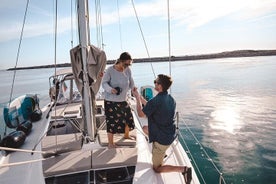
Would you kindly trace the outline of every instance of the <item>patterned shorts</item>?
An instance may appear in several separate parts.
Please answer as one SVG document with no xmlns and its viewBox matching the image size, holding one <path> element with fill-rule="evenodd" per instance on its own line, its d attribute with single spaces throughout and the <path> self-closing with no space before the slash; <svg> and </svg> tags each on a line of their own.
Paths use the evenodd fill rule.
<svg viewBox="0 0 276 184">
<path fill-rule="evenodd" d="M 125 131 L 125 125 L 127 124 L 130 130 L 133 130 L 135 126 L 134 123 L 133 118 L 130 107 L 126 101 L 122 102 L 118 102 L 106 101 L 105 99 L 104 104 L 105 108 L 105 112 L 107 128 L 107 132 L 115 134 L 116 133 L 124 133 Z"/>
</svg>

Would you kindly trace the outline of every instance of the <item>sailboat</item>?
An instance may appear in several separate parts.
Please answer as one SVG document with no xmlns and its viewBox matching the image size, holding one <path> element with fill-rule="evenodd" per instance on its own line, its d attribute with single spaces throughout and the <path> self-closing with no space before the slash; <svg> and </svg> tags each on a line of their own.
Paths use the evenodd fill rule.
<svg viewBox="0 0 276 184">
<path fill-rule="evenodd" d="M 77 0 L 78 14 L 78 23 L 80 44 L 70 51 L 72 68 L 63 69 L 56 72 L 49 78 L 50 88 L 59 86 L 55 93 L 51 103 L 40 109 L 42 113 L 41 119 L 32 124 L 32 130 L 26 137 L 23 144 L 19 147 L 1 147 L 0 174 L 0 183 L 23 183 L 27 184 L 38 183 L 101 183 L 150 184 L 185 183 L 183 175 L 177 172 L 167 173 L 155 173 L 152 168 L 151 157 L 151 153 L 152 145 L 148 142 L 147 135 L 143 134 L 142 125 L 147 124 L 147 119 L 139 117 L 136 110 L 136 99 L 130 94 L 128 98 L 128 102 L 131 106 L 135 124 L 135 128 L 130 134 L 136 139 L 124 139 L 122 134 L 114 134 L 114 140 L 118 147 L 110 149 L 107 146 L 107 137 L 104 110 L 103 99 L 97 95 L 98 91 L 100 87 L 102 74 L 106 66 L 106 57 L 104 52 L 90 44 L 89 38 L 88 21 L 88 4 L 87 0 Z M 186 166 L 193 167 L 189 158 L 178 139 L 176 139 L 167 151 L 164 163 L 172 165 Z M 155 95 L 154 89 L 149 86 L 144 86 L 141 90 L 141 94 L 148 95 Z M 193 172 L 191 184 L 196 184 L 200 183 L 195 171 Z"/>
</svg>

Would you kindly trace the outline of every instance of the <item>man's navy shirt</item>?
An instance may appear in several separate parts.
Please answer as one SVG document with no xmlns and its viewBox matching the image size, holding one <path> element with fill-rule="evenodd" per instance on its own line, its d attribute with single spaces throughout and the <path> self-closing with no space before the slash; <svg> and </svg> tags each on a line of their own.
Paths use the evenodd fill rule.
<svg viewBox="0 0 276 184">
<path fill-rule="evenodd" d="M 142 109 L 144 113 L 148 118 L 149 138 L 149 142 L 155 142 L 155 141 L 163 145 L 169 145 L 174 141 L 176 128 L 175 125 L 175 117 L 176 103 L 172 96 L 166 91 L 165 92 L 161 92 L 156 95 L 155 97 L 148 101 L 144 108 Z"/>
</svg>

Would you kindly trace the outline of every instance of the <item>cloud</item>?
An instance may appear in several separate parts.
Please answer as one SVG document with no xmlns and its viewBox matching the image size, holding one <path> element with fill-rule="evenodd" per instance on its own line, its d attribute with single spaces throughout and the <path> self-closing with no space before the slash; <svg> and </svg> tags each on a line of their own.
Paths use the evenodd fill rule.
<svg viewBox="0 0 276 184">
<path fill-rule="evenodd" d="M 230 0 L 192 0 L 194 1 L 186 0 L 175 0 L 170 2 L 170 16 L 174 24 L 185 27 L 191 30 L 207 24 L 213 21 L 227 16 L 231 19 L 235 19 L 239 21 L 250 20 L 256 20 L 254 21 L 262 20 L 267 17 L 269 17 L 269 13 L 275 13 L 276 7 L 276 0 Z M 53 31 L 53 19 L 48 17 L 51 15 L 41 7 L 30 5 L 31 10 L 37 18 L 42 15 L 43 19 L 28 22 L 26 25 L 25 34 L 28 37 L 49 34 Z M 154 0 L 153 1 L 135 2 L 135 7 L 139 18 L 146 18 L 167 19 L 167 1 Z M 11 40 L 19 37 L 20 29 L 21 31 L 22 18 L 18 20 L 14 20 L 11 15 L 4 15 L 5 12 L 1 11 L 0 16 L 1 23 L 0 28 L 0 42 Z M 117 24 L 119 20 L 116 4 L 108 5 L 110 9 L 105 9 L 105 6 L 102 2 L 102 21 L 103 25 L 107 25 L 116 23 Z M 131 2 L 129 0 L 128 3 L 121 3 L 119 8 L 121 21 L 125 19 L 132 18 L 135 16 Z M 65 17 L 64 15 L 61 21 L 62 27 L 61 25 L 58 32 L 63 32 L 70 29 L 70 17 Z M 0 6 L 0 10 L 4 10 L 6 7 L 11 8 L 10 4 L 17 5 L 21 1 L 15 1 L 15 4 L 7 0 L 4 0 Z M 93 17 L 94 15 L 93 11 L 89 12 Z M 22 3 L 20 7 L 16 7 L 22 9 Z M 112 2 L 105 2 L 109 4 Z"/>
<path fill-rule="evenodd" d="M 54 30 L 54 26 L 52 22 L 35 22 L 37 23 L 27 24 L 25 25 L 24 30 L 23 37 L 26 38 L 34 37 L 43 35 L 52 34 L 53 34 Z M 19 39 L 22 24 L 18 23 L 13 23 L 8 25 L 5 29 L 1 28 L 0 31 L 0 42 L 3 42 L 15 39 Z M 66 31 L 70 30 L 71 27 L 70 18 L 61 18 L 63 19 L 59 20 L 58 27 L 58 33 L 62 33 Z"/>
<path fill-rule="evenodd" d="M 276 0 L 265 0 L 267 1 L 259 0 L 242 0 L 244 1 L 236 0 L 207 0 L 192 0 L 194 1 L 186 0 L 175 0 L 170 2 L 170 15 L 172 20 L 174 20 L 176 24 L 185 26 L 189 29 L 193 29 L 205 25 L 214 20 L 222 18 L 230 15 L 230 18 L 234 19 L 238 19 L 245 20 L 252 19 L 272 12 L 276 10 Z M 167 2 L 157 0 L 153 1 L 146 1 L 142 3 L 137 3 L 135 4 L 138 16 L 143 17 L 151 17 L 155 16 L 163 19 L 167 19 Z M 128 5 L 124 7 L 122 12 L 127 12 L 126 15 L 133 16 L 129 11 L 134 9 Z M 240 16 L 232 16 L 235 14 Z"/>
<path fill-rule="evenodd" d="M 230 19 L 250 19 L 258 17 L 276 10 L 276 1 L 274 0 L 267 1 L 257 0 L 254 1 L 250 0 L 242 0 L 244 1 L 236 0 L 211 0 L 207 1 L 203 0 L 185 1 L 177 0 L 172 3 L 171 11 L 172 17 L 179 24 L 186 25 L 188 29 L 193 29 L 205 25 L 214 20 L 229 16 Z M 236 14 L 240 16 L 232 16 Z"/>
</svg>

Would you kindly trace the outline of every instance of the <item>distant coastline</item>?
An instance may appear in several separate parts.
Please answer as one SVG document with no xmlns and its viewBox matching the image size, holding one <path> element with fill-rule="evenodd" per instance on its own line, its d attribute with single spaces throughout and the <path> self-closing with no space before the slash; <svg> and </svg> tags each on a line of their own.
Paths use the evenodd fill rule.
<svg viewBox="0 0 276 184">
<path fill-rule="evenodd" d="M 235 51 L 228 51 L 219 53 L 207 54 L 195 55 L 175 56 L 171 56 L 171 61 L 196 60 L 207 59 L 227 58 L 236 57 L 244 57 L 265 56 L 271 56 L 276 55 L 276 50 L 237 50 Z M 28 67 L 24 67 L 10 68 L 6 70 L 12 70 L 16 70 L 35 69 L 44 68 L 63 67 L 67 67 L 71 66 L 71 63 L 62 63 L 64 64 L 50 65 L 34 66 Z M 134 64 L 135 63 L 148 62 L 166 62 L 170 59 L 167 57 L 155 57 L 151 58 L 141 58 L 133 59 Z M 115 62 L 115 60 L 109 60 L 108 59 L 107 64 L 111 64 Z"/>
</svg>

